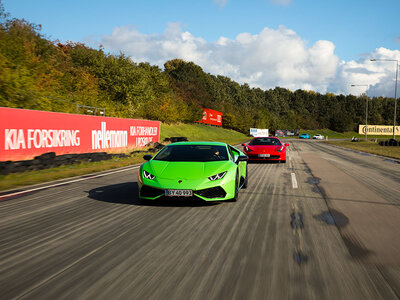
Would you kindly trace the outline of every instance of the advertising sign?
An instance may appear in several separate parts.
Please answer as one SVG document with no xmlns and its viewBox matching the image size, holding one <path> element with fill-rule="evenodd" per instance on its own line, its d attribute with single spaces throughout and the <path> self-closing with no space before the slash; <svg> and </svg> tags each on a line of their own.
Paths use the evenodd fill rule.
<svg viewBox="0 0 400 300">
<path fill-rule="evenodd" d="M 359 134 L 364 134 L 366 133 L 370 135 L 393 135 L 393 126 L 387 125 L 359 125 Z M 395 135 L 400 135 L 400 126 L 396 126 L 395 129 Z"/>
<path fill-rule="evenodd" d="M 203 112 L 203 118 L 199 121 L 197 122 L 211 125 L 222 126 L 222 119 L 223 113 L 221 112 L 210 109 L 205 109 L 204 107 Z"/>
<path fill-rule="evenodd" d="M 268 137 L 269 135 L 269 131 L 270 130 L 266 129 L 250 128 L 250 135 L 256 137 Z"/>
<path fill-rule="evenodd" d="M 75 153 L 106 152 L 120 152 L 126 149 L 143 147 L 151 141 L 159 142 L 160 122 L 156 121 L 114 118 L 61 113 L 8 108 L 0 107 L 0 161 L 30 159 L 38 155 L 48 152 L 53 152 L 57 155 Z"/>
</svg>

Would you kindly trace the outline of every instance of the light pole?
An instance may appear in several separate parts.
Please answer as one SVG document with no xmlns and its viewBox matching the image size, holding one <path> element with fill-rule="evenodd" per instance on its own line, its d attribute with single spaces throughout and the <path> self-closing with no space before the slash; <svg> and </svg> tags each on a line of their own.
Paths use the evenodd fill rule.
<svg viewBox="0 0 400 300">
<path fill-rule="evenodd" d="M 369 61 L 392 61 L 396 62 L 396 73 L 395 90 L 395 96 L 394 100 L 395 104 L 394 109 L 394 114 L 393 131 L 393 139 L 395 139 L 396 120 L 396 114 L 397 96 L 397 88 L 398 74 L 398 70 L 399 60 L 395 59 L 372 59 Z"/>
<path fill-rule="evenodd" d="M 367 93 L 369 88 L 369 84 L 353 84 L 350 86 L 354 87 L 358 86 L 362 86 L 367 87 L 366 92 L 366 103 L 365 120 L 365 140 L 367 140 L 368 121 L 368 102 L 369 98 Z"/>
</svg>

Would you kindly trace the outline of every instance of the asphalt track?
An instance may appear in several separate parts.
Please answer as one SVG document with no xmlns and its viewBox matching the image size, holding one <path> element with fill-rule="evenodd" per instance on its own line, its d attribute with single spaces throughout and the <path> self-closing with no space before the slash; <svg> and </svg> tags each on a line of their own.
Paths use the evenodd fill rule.
<svg viewBox="0 0 400 300">
<path fill-rule="evenodd" d="M 82 178 L 69 183 L 56 184 L 52 187 L 0 198 L 0 299 L 400 299 L 400 163 L 380 157 L 343 149 L 316 141 L 292 140 L 286 164 L 267 163 L 249 165 L 250 181 L 247 189 L 241 191 L 236 203 L 210 203 L 178 201 L 143 203 L 137 199 L 137 168 L 133 167 L 106 175 Z"/>
</svg>

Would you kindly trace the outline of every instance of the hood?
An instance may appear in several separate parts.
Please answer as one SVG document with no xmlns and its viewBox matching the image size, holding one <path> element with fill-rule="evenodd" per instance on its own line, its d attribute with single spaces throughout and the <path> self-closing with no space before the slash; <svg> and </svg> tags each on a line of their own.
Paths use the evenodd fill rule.
<svg viewBox="0 0 400 300">
<path fill-rule="evenodd" d="M 152 160 L 144 165 L 144 169 L 148 171 L 154 175 L 158 178 L 163 179 L 187 179 L 185 180 L 198 179 L 207 177 L 229 170 L 231 162 L 229 161 L 196 162 L 171 162 Z"/>
</svg>

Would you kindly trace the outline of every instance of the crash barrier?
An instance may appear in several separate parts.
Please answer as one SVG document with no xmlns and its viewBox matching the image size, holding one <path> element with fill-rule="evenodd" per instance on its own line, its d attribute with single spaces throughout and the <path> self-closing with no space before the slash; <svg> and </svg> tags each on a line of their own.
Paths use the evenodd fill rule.
<svg viewBox="0 0 400 300">
<path fill-rule="evenodd" d="M 122 152 L 134 148 L 142 148 L 150 142 L 159 142 L 160 122 L 156 121 L 127 119 L 60 113 L 19 109 L 0 107 L 0 161 L 7 161 L 28 160 L 47 152 L 53 152 L 57 155 L 99 152 Z"/>
<path fill-rule="evenodd" d="M 57 156 L 54 152 L 48 152 L 34 158 L 30 160 L 14 161 L 10 161 L 0 162 L 0 175 L 7 175 L 11 173 L 17 173 L 36 170 L 40 170 L 52 168 L 57 167 L 63 165 L 70 165 L 78 163 L 89 162 L 94 162 L 116 158 L 129 157 L 125 154 L 111 154 L 104 152 L 87 153 L 79 154 L 66 154 Z"/>
<path fill-rule="evenodd" d="M 171 138 L 166 138 L 162 141 L 164 142 L 168 142 L 172 143 L 181 142 L 187 141 L 189 140 L 185 137 L 169 137 Z"/>
<path fill-rule="evenodd" d="M 389 139 L 391 140 L 381 141 L 380 140 L 379 145 L 382 146 L 400 146 L 400 141 L 393 139 Z"/>
<path fill-rule="evenodd" d="M 132 151 L 128 154 L 122 153 L 113 153 L 99 152 L 75 154 L 70 154 L 58 155 L 54 152 L 50 152 L 37 156 L 30 160 L 12 161 L 6 161 L 0 162 L 0 175 L 7 175 L 13 173 L 17 173 L 36 170 L 40 170 L 58 167 L 64 165 L 71 165 L 86 162 L 94 162 L 128 157 L 131 155 L 140 153 L 157 152 L 161 149 L 168 143 L 172 143 L 182 141 L 188 141 L 187 137 L 172 137 L 163 139 L 163 143 L 151 142 L 146 145 L 146 150 L 136 150 Z"/>
</svg>

